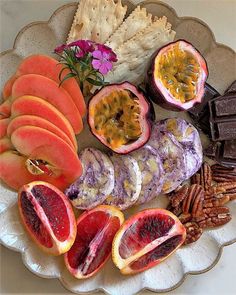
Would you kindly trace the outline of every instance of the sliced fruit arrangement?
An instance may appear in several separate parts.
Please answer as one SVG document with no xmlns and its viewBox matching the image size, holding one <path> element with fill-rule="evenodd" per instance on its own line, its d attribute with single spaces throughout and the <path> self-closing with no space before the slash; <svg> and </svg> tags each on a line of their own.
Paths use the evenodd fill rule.
<svg viewBox="0 0 236 295">
<path fill-rule="evenodd" d="M 12 105 L 11 112 L 11 119 L 19 116 L 28 115 L 32 115 L 40 117 L 45 119 L 53 124 L 59 128 L 68 136 L 75 147 L 75 151 L 77 148 L 77 144 L 75 136 L 73 129 L 71 125 L 61 112 L 57 110 L 54 106 L 40 98 L 32 96 L 23 96 L 18 98 Z"/>
<path fill-rule="evenodd" d="M 13 101 L 19 97 L 26 95 L 39 97 L 44 100 L 56 107 L 67 119 L 71 124 L 76 135 L 82 130 L 83 126 L 82 120 L 79 111 L 76 106 L 73 100 L 66 90 L 58 86 L 58 83 L 46 77 L 39 75 L 33 74 L 24 75 L 19 77 L 14 83 L 12 88 L 11 101 Z"/>
<path fill-rule="evenodd" d="M 174 214 L 164 209 L 148 209 L 138 213 L 127 220 L 124 223 L 116 234 L 112 246 L 112 257 L 113 261 L 123 274 L 134 274 L 145 270 L 158 264 L 169 256 L 181 246 L 185 240 L 186 234 L 185 228 Z"/>
<path fill-rule="evenodd" d="M 183 40 L 178 40 L 163 47 L 157 51 L 151 63 L 150 69 L 148 70 L 146 87 L 153 101 L 165 108 L 176 111 L 181 110 L 187 110 L 191 108 L 197 103 L 201 103 L 204 93 L 205 82 L 208 76 L 208 72 L 207 65 L 205 60 L 197 49 L 193 47 L 193 45 Z"/>
<path fill-rule="evenodd" d="M 112 248 L 112 241 L 116 233 L 119 229 L 124 220 L 124 217 L 121 211 L 111 206 L 101 205 L 92 210 L 84 212 L 77 220 L 77 233 L 75 241 L 72 247 L 65 255 L 65 263 L 70 273 L 78 279 L 84 279 L 90 277 L 99 271 L 104 265 L 110 256 Z"/>
<path fill-rule="evenodd" d="M 11 137 L 12 133 L 17 129 L 24 126 L 36 126 L 47 130 L 53 133 L 59 137 L 64 141 L 70 145 L 72 149 L 77 150 L 77 144 L 75 138 L 71 136 L 72 138 L 71 140 L 68 136 L 68 135 L 55 125 L 49 121 L 41 117 L 32 115 L 21 115 L 11 119 L 13 120 L 11 120 L 8 125 L 6 132 L 8 137 Z M 70 135 L 74 135 L 72 134 L 70 133 Z"/>
<path fill-rule="evenodd" d="M 6 83 L 3 92 L 4 101 L 0 107 L 1 116 L 0 125 L 1 129 L 0 156 L 0 163 L 1 167 L 0 176 L 3 181 L 12 188 L 16 189 L 30 181 L 37 180 L 41 180 L 46 181 L 64 190 L 69 184 L 77 179 L 82 174 L 82 167 L 77 155 L 77 141 L 75 135 L 81 132 L 83 127 L 83 123 L 81 117 L 85 112 L 85 105 L 84 100 L 77 82 L 73 79 L 66 81 L 60 88 L 59 81 L 60 66 L 57 61 L 47 56 L 41 55 L 33 55 L 22 61 L 17 70 L 16 74 L 11 77 Z M 64 75 L 65 71 L 61 74 Z"/>
<path fill-rule="evenodd" d="M 92 133 L 106 146 L 115 152 L 121 154 L 126 154 L 144 145 L 148 140 L 150 136 L 150 131 L 151 129 L 149 119 L 150 105 L 142 93 L 133 85 L 127 82 L 110 85 L 103 88 L 96 94 L 91 99 L 89 103 L 88 114 L 88 122 Z"/>
<path fill-rule="evenodd" d="M 60 81 L 59 76 L 62 69 L 63 65 L 58 63 L 58 61 L 51 57 L 44 55 L 39 54 L 35 55 L 32 55 L 24 59 L 18 67 L 16 72 L 6 83 L 3 90 L 3 99 L 6 100 L 12 95 L 12 88 L 16 79 L 23 75 L 34 74 L 43 76 L 48 78 L 54 81 L 59 85 Z M 71 78 L 67 80 L 60 86 L 70 95 L 78 109 L 82 118 L 86 114 L 86 105 L 82 94 L 78 84 L 74 78 Z M 61 79 L 68 73 L 68 69 L 62 72 Z"/>
<path fill-rule="evenodd" d="M 41 181 L 36 181 L 25 185 L 19 190 L 18 197 L 18 205 L 21 219 L 27 231 L 36 244 L 43 250 L 49 254 L 58 255 L 65 253 L 70 249 L 75 240 L 76 234 L 76 222 L 72 208 L 66 196 L 54 186 Z"/>
</svg>

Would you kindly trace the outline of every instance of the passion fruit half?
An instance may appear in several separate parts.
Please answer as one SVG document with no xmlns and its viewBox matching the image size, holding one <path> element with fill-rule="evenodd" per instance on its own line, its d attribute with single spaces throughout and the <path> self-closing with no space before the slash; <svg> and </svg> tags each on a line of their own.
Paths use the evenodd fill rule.
<svg viewBox="0 0 236 295">
<path fill-rule="evenodd" d="M 206 62 L 200 52 L 189 43 L 184 40 L 178 40 L 163 47 L 156 52 L 152 60 L 151 65 L 147 73 L 147 78 L 146 89 L 154 102 L 167 109 L 175 111 L 184 111 L 190 109 L 197 103 L 201 103 L 204 93 L 205 82 L 206 82 L 208 75 L 208 70 Z"/>
<path fill-rule="evenodd" d="M 140 91 L 133 85 L 128 82 L 125 82 L 120 84 L 112 84 L 103 88 L 90 99 L 88 110 L 88 122 L 92 133 L 106 146 L 115 152 L 121 154 L 126 154 L 143 146 L 148 140 L 150 136 L 151 127 L 150 122 L 150 104 L 141 91 Z"/>
</svg>

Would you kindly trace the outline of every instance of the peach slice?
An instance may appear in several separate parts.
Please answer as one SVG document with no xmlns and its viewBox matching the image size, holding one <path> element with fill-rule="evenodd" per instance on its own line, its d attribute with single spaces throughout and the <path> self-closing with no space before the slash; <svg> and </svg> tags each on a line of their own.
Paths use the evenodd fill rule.
<svg viewBox="0 0 236 295">
<path fill-rule="evenodd" d="M 12 120 L 11 120 L 7 128 L 7 135 L 10 137 L 13 132 L 18 128 L 24 126 L 34 126 L 42 128 L 47 130 L 53 133 L 59 137 L 67 143 L 76 151 L 76 147 L 74 146 L 72 142 L 66 134 L 60 129 L 49 121 L 44 119 L 41 117 L 30 115 L 24 115 L 13 118 Z"/>
<path fill-rule="evenodd" d="M 11 110 L 11 99 L 9 99 L 11 98 L 7 99 L 1 104 L 0 105 L 0 110 L 1 118 L 6 118 L 10 116 Z"/>
<path fill-rule="evenodd" d="M 19 66 L 16 75 L 20 76 L 27 74 L 36 74 L 44 76 L 50 78 L 60 84 L 59 76 L 60 72 L 63 68 L 63 65 L 53 58 L 45 55 L 38 54 L 36 55 L 32 55 L 24 59 Z M 82 117 L 86 114 L 86 105 L 82 93 L 78 84 L 75 78 L 70 78 L 62 83 L 62 87 L 68 92 L 74 101 Z M 69 70 L 63 70 L 62 78 L 69 73 Z"/>
<path fill-rule="evenodd" d="M 32 96 L 23 96 L 18 98 L 13 102 L 11 110 L 12 115 L 12 118 L 22 115 L 33 115 L 41 117 L 49 121 L 55 125 L 65 133 L 69 138 L 72 142 L 75 147 L 76 151 L 77 149 L 77 142 L 71 125 L 62 113 L 57 110 L 54 106 L 40 98 Z"/>
<path fill-rule="evenodd" d="M 7 185 L 13 189 L 17 190 L 22 186 L 27 183 L 31 182 L 35 180 L 36 176 L 30 173 L 27 169 L 26 165 L 25 165 L 27 158 L 24 156 L 19 155 L 19 153 L 15 151 L 7 151 L 5 152 L 0 154 L 0 179 L 6 183 Z"/>
<path fill-rule="evenodd" d="M 26 95 L 29 95 L 39 97 L 45 100 L 50 103 L 58 109 L 68 120 L 71 124 L 73 128 L 75 133 L 77 134 L 81 131 L 83 127 L 83 123 L 79 112 L 74 102 L 71 97 L 66 90 L 59 86 L 59 84 L 52 80 L 46 77 L 39 75 L 31 74 L 21 76 L 17 79 L 13 85 L 12 90 L 12 99 L 14 100 L 19 97 Z"/>
<path fill-rule="evenodd" d="M 18 76 L 14 75 L 10 77 L 9 80 L 8 79 L 4 86 L 2 93 L 3 100 L 5 100 L 10 96 L 11 96 L 12 87 L 14 83 L 17 78 L 17 77 Z"/>
<path fill-rule="evenodd" d="M 6 137 L 4 137 L 0 139 L 0 154 L 6 152 L 4 151 L 13 150 L 15 149 L 14 146 L 13 146 L 11 141 L 10 138 Z"/>
<path fill-rule="evenodd" d="M 12 133 L 11 140 L 16 149 L 18 154 L 7 152 L 0 155 L 0 175 L 3 181 L 11 187 L 18 190 L 23 185 L 34 180 L 39 180 L 48 182 L 63 190 L 80 176 L 82 172 L 82 168 L 81 163 L 77 155 L 70 146 L 57 136 L 54 134 L 42 128 L 31 126 L 24 126 L 17 129 Z"/>
<path fill-rule="evenodd" d="M 10 119 L 8 118 L 3 118 L 5 119 L 0 119 L 0 138 L 3 138 L 7 133 L 7 128 L 10 121 Z"/>
</svg>

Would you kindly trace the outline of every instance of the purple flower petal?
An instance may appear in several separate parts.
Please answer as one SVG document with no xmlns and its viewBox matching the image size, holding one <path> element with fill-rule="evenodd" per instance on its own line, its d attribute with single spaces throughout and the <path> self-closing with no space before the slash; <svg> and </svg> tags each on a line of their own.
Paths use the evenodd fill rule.
<svg viewBox="0 0 236 295">
<path fill-rule="evenodd" d="M 97 50 L 96 50 L 92 52 L 92 56 L 97 59 L 103 59 L 103 56 L 101 51 Z"/>
<path fill-rule="evenodd" d="M 107 67 L 106 68 L 106 64 L 102 64 L 99 69 L 99 72 L 104 75 L 106 75 L 108 72 L 109 71 Z"/>
<path fill-rule="evenodd" d="M 112 68 L 112 63 L 108 61 L 104 63 L 104 64 L 108 70 L 109 72 Z"/>
<path fill-rule="evenodd" d="M 94 69 L 98 70 L 101 66 L 102 64 L 100 60 L 94 59 L 92 61 L 92 65 Z"/>
</svg>

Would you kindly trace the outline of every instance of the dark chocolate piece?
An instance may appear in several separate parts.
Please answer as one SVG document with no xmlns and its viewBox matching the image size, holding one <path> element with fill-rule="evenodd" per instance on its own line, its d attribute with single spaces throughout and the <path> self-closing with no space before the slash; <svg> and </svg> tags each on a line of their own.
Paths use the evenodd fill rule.
<svg viewBox="0 0 236 295">
<path fill-rule="evenodd" d="M 220 96 L 220 95 L 213 87 L 206 83 L 205 88 L 204 97 L 203 95 L 202 102 L 197 104 L 188 111 L 190 115 L 197 119 L 198 118 L 202 117 L 202 113 L 205 112 L 205 107 L 208 106 L 208 102 L 214 98 Z"/>
<path fill-rule="evenodd" d="M 229 93 L 231 94 L 226 94 L 222 96 L 218 97 L 214 99 L 209 102 L 209 107 L 211 120 L 216 121 L 219 119 L 220 121 L 222 117 L 228 118 L 227 122 L 228 121 L 231 120 L 230 117 L 236 115 L 236 93 Z"/>
<path fill-rule="evenodd" d="M 216 156 L 216 161 L 220 164 L 224 166 L 231 167 L 236 167 L 236 138 L 235 140 L 225 141 L 220 145 Z"/>
<path fill-rule="evenodd" d="M 223 157 L 227 159 L 234 159 L 236 162 L 236 139 L 234 140 L 226 141 L 224 142 Z"/>
<path fill-rule="evenodd" d="M 192 108 L 188 111 L 188 112 L 190 116 L 193 120 L 196 126 L 200 129 L 205 133 L 211 136 L 211 133 L 209 121 L 210 117 L 209 110 L 208 102 L 217 97 L 221 95 L 213 88 L 213 87 L 206 83 L 205 88 L 205 92 L 202 101 L 202 103 L 197 104 Z"/>
<path fill-rule="evenodd" d="M 236 93 L 228 93 L 214 99 L 209 102 L 210 118 L 211 135 L 213 141 L 230 140 L 236 138 Z"/>
<path fill-rule="evenodd" d="M 216 157 L 218 146 L 222 143 L 218 142 L 214 142 L 210 144 L 204 151 L 204 155 L 210 158 L 214 158 L 213 159 Z"/>
<path fill-rule="evenodd" d="M 215 160 L 220 164 L 227 167 L 236 167 L 236 139 L 232 140 L 217 142 L 210 144 L 204 152 L 205 156 L 206 156 Z"/>
<path fill-rule="evenodd" d="M 227 89 L 225 92 L 226 93 L 236 93 L 236 79 Z"/>
</svg>

